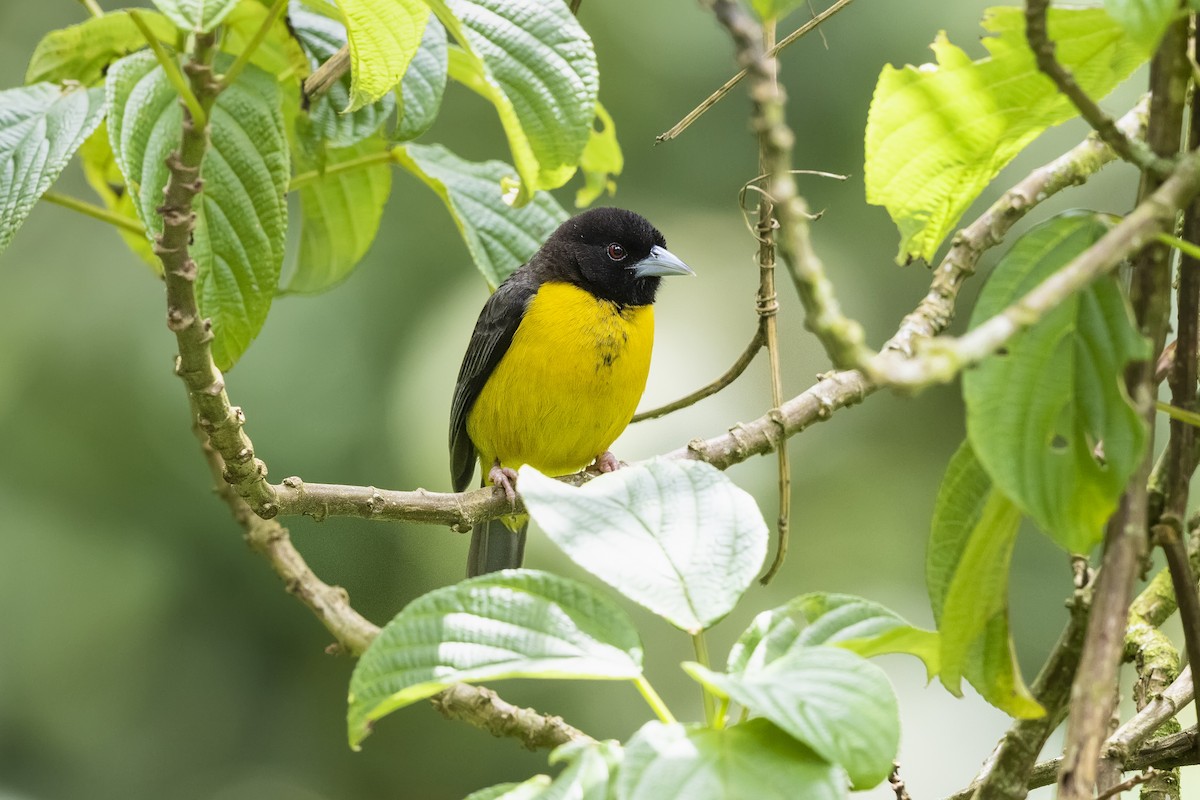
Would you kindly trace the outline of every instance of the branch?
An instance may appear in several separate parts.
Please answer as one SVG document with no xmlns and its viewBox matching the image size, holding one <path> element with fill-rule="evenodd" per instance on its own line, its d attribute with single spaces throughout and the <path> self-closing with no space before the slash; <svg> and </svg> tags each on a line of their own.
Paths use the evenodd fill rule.
<svg viewBox="0 0 1200 800">
<path fill-rule="evenodd" d="M 952 247 L 935 270 L 930 292 L 904 320 L 885 350 L 910 351 L 916 341 L 939 334 L 951 322 L 958 293 L 984 252 L 999 243 L 1011 227 L 1038 204 L 1066 188 L 1080 184 L 1115 157 L 1111 150 L 1092 135 L 1067 153 L 1037 169 L 1011 188 L 976 220 L 955 235 Z M 274 487 L 281 515 L 305 514 L 320 520 L 333 515 L 392 521 L 407 521 L 446 525 L 464 530 L 477 523 L 513 512 L 504 497 L 487 487 L 459 494 L 424 491 L 395 491 L 367 487 L 312 483 L 293 477 Z M 829 417 L 839 409 L 859 403 L 879 388 L 858 371 L 833 371 L 820 378 L 819 382 L 777 409 L 784 431 L 767 415 L 733 428 L 729 433 L 706 440 L 696 439 L 667 457 L 699 459 L 723 468 L 771 451 L 780 434 L 790 437 Z M 1118 123 L 1134 134 L 1145 125 L 1147 101 L 1143 100 Z M 754 339 L 741 358 L 718 382 L 736 379 L 762 344 Z M 723 387 L 713 384 L 701 390 L 707 396 Z M 566 479 L 577 483 L 587 479 L 587 474 Z M 674 403 L 681 407 L 688 400 L 694 395 Z M 668 412 L 670 406 L 646 414 Z"/>
<path fill-rule="evenodd" d="M 1196 756 L 1197 730 L 1195 725 L 1183 732 L 1153 740 L 1130 757 L 1126 763 L 1126 769 L 1130 771 L 1152 768 L 1157 769 L 1168 769 L 1200 763 Z M 1050 785 L 1056 781 L 1063 763 L 1062 756 L 1037 764 L 1029 777 L 1028 788 L 1032 789 Z"/>
<path fill-rule="evenodd" d="M 708 97 L 671 128 L 656 137 L 656 144 L 670 140 L 678 136 L 719 101 L 748 74 L 748 69 L 742 69 Z M 767 57 L 773 57 L 784 48 L 813 30 L 826 20 L 850 4 L 851 0 L 838 0 L 834 4 L 814 17 L 766 51 Z"/>
<path fill-rule="evenodd" d="M 349 47 L 348 42 L 337 51 L 306 78 L 302 88 L 302 99 L 306 107 L 311 100 L 326 91 L 350 70 L 350 62 Z"/>
<path fill-rule="evenodd" d="M 1169 173 L 1172 165 L 1169 159 L 1159 157 L 1143 142 L 1126 136 L 1115 124 L 1083 90 L 1070 72 L 1058 62 L 1055 56 L 1055 43 L 1049 39 L 1047 28 L 1047 14 L 1050 0 L 1028 0 L 1026 8 L 1026 36 L 1040 71 L 1052 80 L 1060 92 L 1069 99 L 1084 119 L 1121 158 L 1136 165 L 1141 169 L 1162 176 Z"/>
</svg>

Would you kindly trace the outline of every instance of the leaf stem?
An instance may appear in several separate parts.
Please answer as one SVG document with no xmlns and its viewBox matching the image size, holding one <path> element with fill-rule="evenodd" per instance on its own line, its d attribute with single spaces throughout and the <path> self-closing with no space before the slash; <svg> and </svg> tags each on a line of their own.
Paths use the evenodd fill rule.
<svg viewBox="0 0 1200 800">
<path fill-rule="evenodd" d="M 1172 419 L 1180 421 L 1196 427 L 1200 427 L 1200 413 L 1194 412 L 1179 408 L 1163 401 L 1156 401 L 1156 406 L 1157 410 L 1165 414 Z"/>
<path fill-rule="evenodd" d="M 316 181 L 325 176 L 342 172 L 396 161 L 395 151 L 397 147 L 369 154 L 328 166 L 322 171 L 314 170 L 293 176 L 289 184 L 288 191 L 290 192 L 298 190 Z"/>
<path fill-rule="evenodd" d="M 1195 259 L 1200 259 L 1200 246 L 1168 234 L 1160 232 L 1155 237 L 1157 241 L 1163 244 L 1176 249 L 1189 256 Z"/>
<path fill-rule="evenodd" d="M 80 3 L 90 12 L 93 17 L 102 17 L 105 13 L 96 0 L 79 0 Z"/>
<path fill-rule="evenodd" d="M 164 71 L 168 80 L 183 100 L 198 128 L 202 129 L 207 126 L 208 114 L 192 90 L 188 82 L 184 77 L 176 61 L 166 50 L 146 22 L 139 10 L 131 9 L 128 14 L 151 48 Z"/>
<path fill-rule="evenodd" d="M 219 78 L 223 89 L 233 83 L 251 59 L 268 34 L 287 4 L 287 0 L 276 0 L 268 11 L 262 24 L 258 29 L 226 73 Z"/>
<path fill-rule="evenodd" d="M 638 676 L 633 682 L 636 687 L 651 708 L 662 722 L 668 724 L 676 724 L 677 720 L 649 682 L 644 676 Z"/>
<path fill-rule="evenodd" d="M 74 197 L 53 191 L 48 191 L 43 194 L 41 199 L 48 202 L 77 212 L 109 224 L 136 235 L 145 235 L 145 228 L 137 221 L 111 211 L 102 207 Z"/>
<path fill-rule="evenodd" d="M 704 633 L 700 631 L 691 635 L 697 661 L 707 669 L 711 669 L 710 658 Z M 708 688 L 701 685 L 702 697 L 706 723 L 711 727 L 716 727 L 716 706 L 715 697 Z"/>
</svg>

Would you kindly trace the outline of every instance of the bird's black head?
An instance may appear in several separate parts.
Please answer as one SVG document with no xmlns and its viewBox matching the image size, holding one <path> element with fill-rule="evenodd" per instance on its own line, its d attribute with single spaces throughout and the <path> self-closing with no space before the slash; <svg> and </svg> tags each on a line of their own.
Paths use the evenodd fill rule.
<svg viewBox="0 0 1200 800">
<path fill-rule="evenodd" d="M 638 306 L 653 303 L 661 277 L 695 273 L 667 249 L 665 239 L 644 217 L 626 210 L 615 208 L 595 208 L 579 214 L 563 223 L 550 237 L 535 258 L 534 266 L 548 279 L 565 281 L 586 289 L 598 297 L 623 305 Z"/>
</svg>

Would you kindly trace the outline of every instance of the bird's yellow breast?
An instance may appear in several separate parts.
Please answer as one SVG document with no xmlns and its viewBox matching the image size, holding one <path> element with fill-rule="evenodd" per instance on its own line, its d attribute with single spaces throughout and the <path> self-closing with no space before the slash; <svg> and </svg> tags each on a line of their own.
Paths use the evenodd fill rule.
<svg viewBox="0 0 1200 800">
<path fill-rule="evenodd" d="M 577 472 L 610 447 L 629 422 L 645 388 L 650 363 L 654 331 L 653 306 L 621 307 L 567 283 L 550 282 L 543 284 L 529 304 L 509 348 L 486 383 L 467 417 L 467 430 L 479 453 L 485 472 L 497 457 L 504 466 L 515 468 L 527 463 L 552 476 Z"/>
</svg>

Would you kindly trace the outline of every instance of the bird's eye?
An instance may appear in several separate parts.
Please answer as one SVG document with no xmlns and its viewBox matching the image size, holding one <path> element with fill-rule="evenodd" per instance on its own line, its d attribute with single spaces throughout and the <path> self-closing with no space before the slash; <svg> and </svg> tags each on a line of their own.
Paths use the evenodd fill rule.
<svg viewBox="0 0 1200 800">
<path fill-rule="evenodd" d="M 623 246 L 618 243 L 612 243 L 607 246 L 607 253 L 610 258 L 615 261 L 622 261 L 626 256 L 626 251 Z"/>
</svg>

